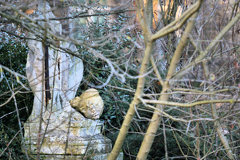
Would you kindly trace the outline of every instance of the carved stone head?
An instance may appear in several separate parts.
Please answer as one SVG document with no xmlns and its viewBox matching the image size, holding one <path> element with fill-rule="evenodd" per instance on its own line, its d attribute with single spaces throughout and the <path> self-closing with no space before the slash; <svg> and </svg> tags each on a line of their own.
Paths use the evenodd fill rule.
<svg viewBox="0 0 240 160">
<path fill-rule="evenodd" d="M 70 100 L 70 103 L 72 107 L 81 113 L 87 118 L 92 119 L 99 119 L 103 111 L 104 105 L 103 101 L 99 94 L 99 92 L 95 89 L 91 88 L 82 93 L 79 97 L 75 97 L 74 99 Z"/>
</svg>

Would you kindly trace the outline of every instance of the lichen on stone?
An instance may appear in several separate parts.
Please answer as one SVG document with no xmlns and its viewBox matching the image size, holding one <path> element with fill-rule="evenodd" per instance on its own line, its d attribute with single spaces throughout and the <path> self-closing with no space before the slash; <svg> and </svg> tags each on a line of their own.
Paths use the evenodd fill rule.
<svg viewBox="0 0 240 160">
<path fill-rule="evenodd" d="M 72 107 L 81 113 L 87 118 L 92 119 L 99 119 L 103 111 L 104 105 L 103 101 L 99 93 L 96 89 L 91 88 L 82 93 L 79 97 L 75 97 L 74 99 L 70 100 L 70 103 Z"/>
</svg>

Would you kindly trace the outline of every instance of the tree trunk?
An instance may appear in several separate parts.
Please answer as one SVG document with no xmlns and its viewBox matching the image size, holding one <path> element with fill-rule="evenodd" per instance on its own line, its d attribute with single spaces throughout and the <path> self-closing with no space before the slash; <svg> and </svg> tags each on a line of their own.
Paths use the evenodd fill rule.
<svg viewBox="0 0 240 160">
<path fill-rule="evenodd" d="M 182 54 L 182 52 L 184 48 L 187 43 L 188 36 L 192 30 L 194 25 L 194 23 L 195 21 L 192 21 L 192 20 L 188 22 L 186 29 L 177 47 L 171 62 L 168 72 L 166 80 L 163 85 L 163 88 L 159 100 L 166 101 L 168 100 L 169 96 L 168 94 L 163 94 L 166 93 L 169 88 L 170 90 L 169 81 L 170 79 L 174 73 L 175 73 L 177 64 L 179 61 Z M 139 151 L 137 157 L 138 160 L 143 160 L 147 159 L 148 154 L 150 150 L 158 128 L 160 123 L 161 115 L 158 110 L 155 110 L 153 115 L 149 126 L 145 135 Z M 161 110 L 163 110 L 163 106 L 159 105 L 157 105 L 157 108 Z M 194 19 L 196 18 L 197 14 L 196 12 L 191 18 Z"/>
</svg>

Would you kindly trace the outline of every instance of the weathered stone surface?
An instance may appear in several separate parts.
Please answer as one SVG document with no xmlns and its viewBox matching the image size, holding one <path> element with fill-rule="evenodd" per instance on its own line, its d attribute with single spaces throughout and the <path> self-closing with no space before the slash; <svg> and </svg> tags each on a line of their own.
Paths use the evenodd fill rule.
<svg viewBox="0 0 240 160">
<path fill-rule="evenodd" d="M 41 41 L 29 40 L 28 42 L 28 46 L 30 50 L 28 55 L 26 71 L 30 86 L 34 94 L 34 101 L 32 113 L 28 120 L 24 125 L 24 142 L 27 149 L 33 156 L 40 152 L 40 156 L 47 160 L 76 159 L 82 159 L 88 157 L 88 159 L 107 159 L 107 155 L 111 149 L 111 141 L 101 134 L 101 127 L 102 123 L 98 120 L 88 119 L 71 107 L 69 101 L 74 98 L 83 76 L 83 64 L 81 59 L 67 55 L 64 51 L 57 49 L 50 45 L 48 48 L 49 58 L 49 81 L 51 98 L 46 106 L 45 101 L 44 70 L 44 46 Z M 55 34 L 61 35 L 62 31 L 61 23 L 57 21 L 49 21 L 49 27 L 52 33 Z M 75 45 L 68 42 L 59 42 L 59 46 L 68 50 L 71 50 L 76 53 L 77 49 Z M 98 101 L 101 107 L 97 107 L 92 117 L 99 117 L 103 107 L 103 102 L 100 95 Z M 46 18 L 55 18 L 47 2 L 45 8 L 47 10 L 46 14 Z M 91 115 L 93 110 L 90 112 L 86 110 L 86 115 Z M 42 4 L 39 4 L 39 12 L 43 8 Z M 37 18 L 44 18 L 40 12 Z M 37 38 L 32 35 L 28 36 L 32 38 Z M 44 26 L 44 22 L 38 24 Z M 86 104 L 92 106 L 90 102 Z"/>
<path fill-rule="evenodd" d="M 86 118 L 95 119 L 99 119 L 102 113 L 104 108 L 104 104 L 102 99 L 99 94 L 99 92 L 95 89 L 92 88 L 87 90 L 80 95 L 80 97 L 76 97 L 70 101 L 71 106 L 77 110 L 78 111 L 82 113 Z"/>
<path fill-rule="evenodd" d="M 96 155 L 100 156 L 101 154 L 106 155 L 111 151 L 111 141 L 107 138 L 102 135 L 100 131 L 102 125 L 100 121 L 85 119 L 79 112 L 73 111 L 69 116 L 64 118 L 61 114 L 58 117 L 52 116 L 49 114 L 42 119 L 43 121 L 41 131 L 39 132 L 39 123 L 40 119 L 36 119 L 36 120 L 30 123 L 25 123 L 24 127 L 25 129 L 25 139 L 26 139 L 25 143 L 29 148 L 27 149 L 36 154 L 38 143 L 38 137 L 39 133 L 42 133 L 40 139 L 42 143 L 40 151 L 40 155 L 46 155 L 50 154 L 57 155 L 76 155 L 81 157 L 86 156 L 92 156 Z"/>
<path fill-rule="evenodd" d="M 42 159 L 47 160 L 57 160 L 55 159 L 60 160 L 81 160 L 85 159 L 90 160 L 107 160 L 108 154 L 90 154 L 92 155 L 88 154 L 90 155 L 47 155 L 41 156 Z M 118 160 L 122 160 L 123 158 L 123 153 L 121 152 L 117 159 Z"/>
<path fill-rule="evenodd" d="M 74 57 L 55 47 L 51 45 L 48 47 L 49 59 L 49 82 L 51 95 L 51 99 L 49 102 L 49 108 L 43 107 L 47 104 L 44 104 L 45 100 L 45 88 L 43 83 L 44 81 L 44 46 L 41 41 L 33 40 L 28 40 L 29 53 L 28 55 L 26 67 L 26 72 L 29 84 L 34 94 L 34 99 L 33 110 L 29 120 L 32 120 L 40 116 L 41 108 L 43 113 L 45 110 L 51 108 L 52 111 L 62 110 L 66 103 L 70 100 L 74 98 L 83 76 L 83 64 L 81 59 Z M 62 33 L 62 29 L 60 21 L 51 21 L 48 23 L 52 33 L 58 35 Z M 77 53 L 77 49 L 75 45 L 71 43 L 59 41 L 59 47 L 69 50 Z M 50 10 L 52 10 L 47 3 L 46 8 L 46 18 L 56 18 Z M 44 9 L 41 3 L 39 3 L 39 13 L 37 18 L 44 18 L 40 11 Z M 39 24 L 43 27 L 46 25 L 43 22 Z M 30 34 L 29 37 L 32 38 L 37 38 Z"/>
</svg>

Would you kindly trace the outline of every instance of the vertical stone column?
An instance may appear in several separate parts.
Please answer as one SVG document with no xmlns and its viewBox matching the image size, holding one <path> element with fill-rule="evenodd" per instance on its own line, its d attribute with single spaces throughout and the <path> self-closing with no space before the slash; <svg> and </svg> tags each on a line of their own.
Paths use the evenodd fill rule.
<svg viewBox="0 0 240 160">
<path fill-rule="evenodd" d="M 81 59 L 72 56 L 50 45 L 48 48 L 49 59 L 48 57 L 49 68 L 45 68 L 44 61 L 44 45 L 42 42 L 34 40 L 29 40 L 28 42 L 29 52 L 27 62 L 26 72 L 30 86 L 34 94 L 33 110 L 28 120 L 24 125 L 24 142 L 30 154 L 35 155 L 39 154 L 44 159 L 65 159 L 69 160 L 74 159 L 107 159 L 107 155 L 111 150 L 111 141 L 100 133 L 101 124 L 99 120 L 93 120 L 85 118 L 85 117 L 71 107 L 69 101 L 74 98 L 83 76 L 83 64 Z M 62 35 L 62 28 L 61 23 L 57 21 L 49 21 L 48 24 L 53 33 Z M 51 96 L 47 105 L 45 99 L 45 69 L 49 69 L 49 77 L 46 79 L 49 80 L 49 87 Z M 45 18 L 55 18 L 50 7 L 47 3 L 45 7 L 40 5 L 38 9 L 41 12 L 45 8 L 46 13 Z M 60 42 L 59 46 L 62 48 L 69 49 L 74 52 L 78 52 L 75 45 L 68 42 Z M 44 16 L 40 14 L 39 16 L 43 18 Z M 43 23 L 39 25 L 46 25 Z M 35 38 L 35 36 L 31 36 L 30 37 Z"/>
</svg>

